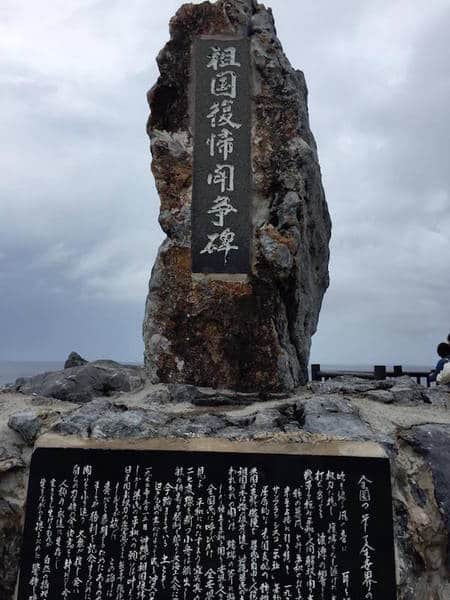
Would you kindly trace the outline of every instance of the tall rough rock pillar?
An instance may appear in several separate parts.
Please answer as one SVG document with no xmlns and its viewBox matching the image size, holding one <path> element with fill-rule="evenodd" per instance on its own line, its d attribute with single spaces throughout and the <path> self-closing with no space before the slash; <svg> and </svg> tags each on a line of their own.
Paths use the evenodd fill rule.
<svg viewBox="0 0 450 600">
<path fill-rule="evenodd" d="M 316 329 L 323 296 L 329 284 L 328 269 L 331 224 L 322 186 L 316 144 L 309 126 L 306 86 L 303 73 L 292 68 L 277 38 L 271 10 L 251 0 L 219 0 L 215 3 L 184 4 L 170 21 L 170 39 L 157 58 L 160 76 L 148 95 L 151 112 L 148 124 L 153 159 L 152 168 L 161 202 L 159 222 L 167 237 L 160 248 L 151 276 L 144 323 L 145 363 L 148 375 L 153 382 L 185 383 L 244 391 L 277 391 L 290 390 L 306 382 L 311 339 Z M 191 270 L 191 210 L 193 169 L 192 90 L 192 43 L 197 36 L 246 36 L 250 41 L 251 71 L 251 182 L 252 255 L 251 272 L 246 278 L 201 276 L 193 277 Z"/>
</svg>

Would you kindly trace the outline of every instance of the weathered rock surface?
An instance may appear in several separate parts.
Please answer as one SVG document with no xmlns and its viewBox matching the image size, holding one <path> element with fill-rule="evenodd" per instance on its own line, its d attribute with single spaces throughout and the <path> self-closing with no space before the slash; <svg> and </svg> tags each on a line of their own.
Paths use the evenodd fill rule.
<svg viewBox="0 0 450 600">
<path fill-rule="evenodd" d="M 442 386 L 426 388 L 416 382 L 408 376 L 380 380 L 366 379 L 345 375 L 324 381 L 308 383 L 308 387 L 316 393 L 321 394 L 333 394 L 338 393 L 354 395 L 358 394 L 370 399 L 388 404 L 405 404 L 410 405 L 414 404 L 419 406 L 425 403 L 446 407 L 448 399 L 448 394 Z"/>
<path fill-rule="evenodd" d="M 97 396 L 107 396 L 120 391 L 127 392 L 138 389 L 144 384 L 145 374 L 141 367 L 130 365 L 122 365 L 112 360 L 98 360 L 79 366 L 65 368 L 61 371 L 39 374 L 35 376 L 16 380 L 14 387 L 16 391 L 26 394 L 35 394 L 46 397 L 51 397 L 62 400 L 74 402 L 87 402 Z"/>
<path fill-rule="evenodd" d="M 60 419 L 63 412 L 75 410 L 78 406 L 67 402 L 63 402 L 53 399 L 27 396 L 6 391 L 0 393 L 0 600 L 12 600 L 18 568 L 21 544 L 21 534 L 23 522 L 23 512 L 28 471 L 27 471 L 31 455 L 31 440 L 38 432 L 33 426 L 33 419 L 23 416 L 27 414 L 47 413 L 48 418 L 42 419 L 42 431 L 48 430 L 54 422 Z M 21 431 L 20 433 L 7 426 L 11 418 L 11 423 L 15 423 Z"/>
<path fill-rule="evenodd" d="M 448 532 L 450 533 L 450 424 L 427 424 L 416 426 L 407 431 L 403 436 L 420 455 L 423 456 L 430 465 L 434 483 L 436 500 L 440 511 L 442 515 Z M 447 565 L 450 570 L 450 547 L 447 547 Z M 449 541 L 443 539 L 444 543 Z"/>
<path fill-rule="evenodd" d="M 339 376 L 325 381 L 317 382 L 311 382 L 308 387 L 318 394 L 340 393 L 363 393 L 390 389 L 395 385 L 395 381 L 385 380 L 380 380 L 366 379 L 350 376 Z"/>
<path fill-rule="evenodd" d="M 324 398 L 322 399 L 313 398 L 299 403 L 299 409 L 303 414 L 303 429 L 312 433 L 321 433 L 330 436 L 339 437 L 352 440 L 365 440 L 372 439 L 374 436 L 365 423 L 362 422 L 359 416 L 358 411 L 353 408 L 349 401 L 338 397 Z"/>
<path fill-rule="evenodd" d="M 216 4 L 183 5 L 170 23 L 171 39 L 158 56 L 160 78 L 149 94 L 151 113 L 148 125 L 153 158 L 152 169 L 161 200 L 160 223 L 167 236 L 159 251 L 150 281 L 144 325 L 145 357 L 146 368 L 152 382 L 183 383 L 244 391 L 266 391 L 289 390 L 306 382 L 311 338 L 316 328 L 323 295 L 328 285 L 330 220 L 322 186 L 316 145 L 309 127 L 306 84 L 302 72 L 292 69 L 277 38 L 271 12 L 255 2 L 240 0 L 219 0 Z M 253 68 L 252 116 L 253 228 L 253 268 L 247 281 L 196 279 L 191 278 L 191 241 L 192 143 L 188 96 L 191 62 L 191 43 L 196 35 L 235 34 L 250 37 Z"/>
<path fill-rule="evenodd" d="M 395 380 L 389 381 L 390 389 L 380 389 L 384 382 L 373 382 L 372 389 L 367 389 L 367 381 L 348 378 L 337 383 L 333 390 L 315 385 L 300 388 L 293 394 L 261 400 L 257 395 L 243 395 L 224 390 L 220 392 L 183 385 L 148 385 L 133 393 L 118 393 L 108 398 L 98 398 L 83 404 L 8 392 L 0 393 L 0 599 L 11 600 L 17 571 L 27 473 L 34 438 L 48 431 L 94 439 L 134 439 L 156 437 L 172 437 L 213 436 L 236 440 L 252 439 L 317 443 L 339 439 L 376 441 L 383 445 L 391 460 L 399 600 L 448 600 L 450 593 L 449 571 L 450 495 L 450 393 L 442 388 L 425 389 L 406 379 L 399 380 L 400 387 L 410 389 L 410 404 L 402 391 L 402 397 L 386 405 L 384 396 L 378 399 L 374 392 L 390 392 L 396 385 Z M 417 392 L 440 398 L 437 403 L 417 402 Z"/>
<path fill-rule="evenodd" d="M 19 433 L 27 445 L 33 446 L 36 439 L 42 430 L 48 429 L 51 424 L 58 420 L 58 415 L 51 411 L 50 412 L 37 408 L 16 412 L 9 418 L 8 426 L 12 429 Z"/>
</svg>

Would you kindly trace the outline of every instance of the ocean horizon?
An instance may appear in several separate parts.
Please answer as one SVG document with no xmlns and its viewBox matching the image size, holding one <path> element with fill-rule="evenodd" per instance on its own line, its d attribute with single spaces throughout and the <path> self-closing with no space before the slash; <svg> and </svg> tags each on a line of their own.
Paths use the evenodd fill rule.
<svg viewBox="0 0 450 600">
<path fill-rule="evenodd" d="M 19 377 L 30 377 L 41 373 L 57 371 L 63 369 L 64 365 L 64 361 L 6 361 L 0 360 L 0 386 L 14 383 Z M 356 371 L 373 371 L 373 365 L 337 364 L 327 364 L 325 363 L 320 365 L 324 371 L 329 370 Z M 402 368 L 406 371 L 428 371 L 432 369 L 432 366 L 414 365 L 405 364 Z M 126 364 L 141 364 L 134 361 L 117 361 Z M 389 363 L 385 363 L 388 369 L 392 369 L 393 365 Z"/>
</svg>

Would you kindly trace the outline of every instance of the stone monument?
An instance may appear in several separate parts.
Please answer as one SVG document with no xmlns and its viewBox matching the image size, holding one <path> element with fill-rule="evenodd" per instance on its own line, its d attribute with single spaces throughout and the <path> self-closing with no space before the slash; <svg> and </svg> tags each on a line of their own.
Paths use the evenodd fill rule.
<svg viewBox="0 0 450 600">
<path fill-rule="evenodd" d="M 312 383 L 278 395 L 267 392 L 290 389 L 305 380 L 310 341 L 326 287 L 330 223 L 322 189 L 316 151 L 308 123 L 303 75 L 292 70 L 277 41 L 270 11 L 248 0 L 221 0 L 215 4 L 184 5 L 171 22 L 171 40 L 159 57 L 161 77 L 150 95 L 153 168 L 161 197 L 161 223 L 167 234 L 152 275 L 144 329 L 147 371 L 156 384 L 149 381 L 140 367 L 104 360 L 87 362 L 73 352 L 62 371 L 20 379 L 0 390 L 0 600 L 391 600 L 448 600 L 450 596 L 450 415 L 450 394 L 444 389 L 422 387 L 407 376 L 370 380 L 348 376 Z"/>
<path fill-rule="evenodd" d="M 316 330 L 321 303 L 328 284 L 329 243 L 331 224 L 322 186 L 316 144 L 309 126 L 306 86 L 303 73 L 292 68 L 277 38 L 271 11 L 251 0 L 219 0 L 215 3 L 184 4 L 170 21 L 170 40 L 158 55 L 159 79 L 148 95 L 151 112 L 148 124 L 153 159 L 152 168 L 161 202 L 160 223 L 167 236 L 160 248 L 151 276 L 144 323 L 145 363 L 151 382 L 180 383 L 242 391 L 275 392 L 289 390 L 306 382 L 311 338 Z"/>
</svg>

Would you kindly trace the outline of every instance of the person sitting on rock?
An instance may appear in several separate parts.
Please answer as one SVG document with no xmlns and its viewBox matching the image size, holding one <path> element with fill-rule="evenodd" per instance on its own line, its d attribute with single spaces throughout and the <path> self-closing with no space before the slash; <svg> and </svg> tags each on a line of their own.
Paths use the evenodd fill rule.
<svg viewBox="0 0 450 600">
<path fill-rule="evenodd" d="M 428 375 L 427 379 L 429 383 L 434 382 L 439 374 L 443 369 L 445 364 L 450 361 L 450 343 L 441 342 L 437 347 L 437 352 L 440 358 L 436 365 L 435 369 Z"/>
</svg>

